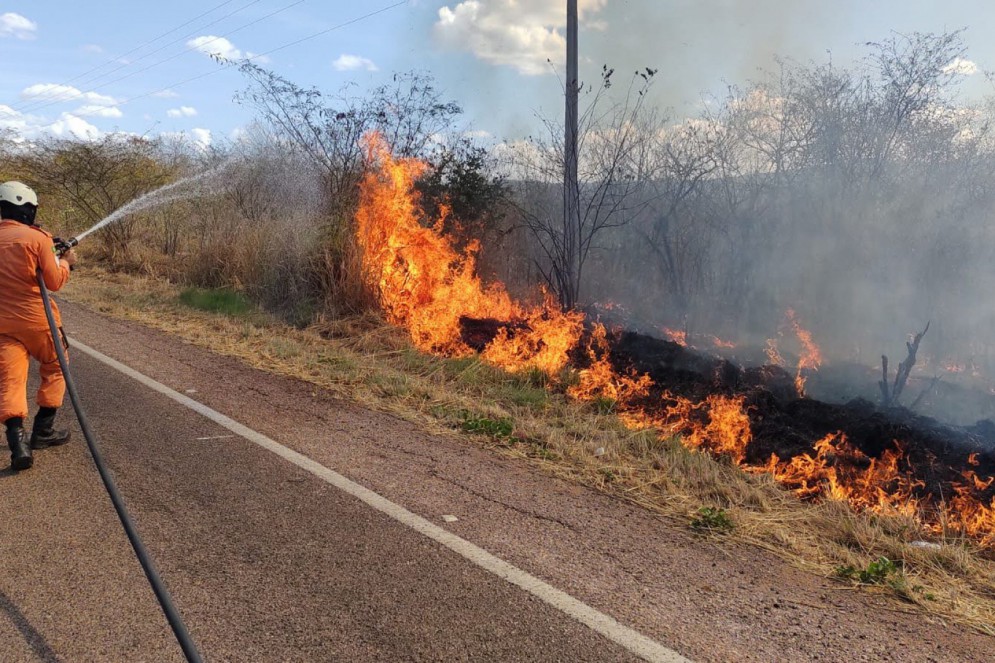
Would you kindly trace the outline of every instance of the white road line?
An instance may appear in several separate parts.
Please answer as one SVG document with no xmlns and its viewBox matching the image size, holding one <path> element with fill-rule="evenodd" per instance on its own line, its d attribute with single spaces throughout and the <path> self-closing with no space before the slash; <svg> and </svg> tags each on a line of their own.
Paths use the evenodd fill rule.
<svg viewBox="0 0 995 663">
<path fill-rule="evenodd" d="M 481 567 L 528 592 L 647 661 L 663 663 L 688 663 L 687 659 L 676 652 L 630 628 L 623 625 L 613 618 L 589 606 L 534 576 L 504 561 L 481 548 L 457 536 L 305 456 L 174 390 L 74 339 L 70 339 L 71 346 L 148 387 L 191 409 L 219 425 L 298 466 L 401 523 L 417 531 Z"/>
</svg>

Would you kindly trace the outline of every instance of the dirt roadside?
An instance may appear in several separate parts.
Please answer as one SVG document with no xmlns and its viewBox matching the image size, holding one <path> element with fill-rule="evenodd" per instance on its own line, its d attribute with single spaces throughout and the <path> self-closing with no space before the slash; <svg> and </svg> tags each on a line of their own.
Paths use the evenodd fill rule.
<svg viewBox="0 0 995 663">
<path fill-rule="evenodd" d="M 309 384 L 256 371 L 234 359 L 218 356 L 137 324 L 109 319 L 80 306 L 64 303 L 68 332 L 87 344 L 317 460 L 431 520 L 441 522 L 441 515 L 456 515 L 450 530 L 695 660 L 807 660 L 952 661 L 987 660 L 995 639 L 923 614 L 889 596 L 853 590 L 793 568 L 774 555 L 758 549 L 690 534 L 683 523 L 672 523 L 632 505 L 547 476 L 522 463 L 497 456 L 462 437 L 431 435 L 396 417 L 360 408 L 336 399 Z"/>
</svg>

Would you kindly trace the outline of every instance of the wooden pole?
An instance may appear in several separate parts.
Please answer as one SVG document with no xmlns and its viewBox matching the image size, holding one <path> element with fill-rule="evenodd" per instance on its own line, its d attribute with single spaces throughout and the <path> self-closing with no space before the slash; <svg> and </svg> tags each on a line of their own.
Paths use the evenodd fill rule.
<svg viewBox="0 0 995 663">
<path fill-rule="evenodd" d="M 578 170 L 578 17 L 577 0 L 567 0 L 565 116 L 564 171 L 564 217 L 563 221 L 564 239 L 564 290 L 561 303 L 568 309 L 576 305 L 579 293 L 578 268 L 580 233 Z"/>
</svg>

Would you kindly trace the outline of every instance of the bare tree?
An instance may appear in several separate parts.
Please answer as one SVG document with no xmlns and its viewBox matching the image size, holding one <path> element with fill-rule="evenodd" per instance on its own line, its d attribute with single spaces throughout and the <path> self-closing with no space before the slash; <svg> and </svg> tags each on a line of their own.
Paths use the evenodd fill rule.
<svg viewBox="0 0 995 663">
<path fill-rule="evenodd" d="M 671 130 L 663 139 L 657 142 L 655 175 L 649 185 L 653 189 L 649 204 L 652 218 L 648 232 L 641 233 L 656 259 L 654 263 L 675 296 L 678 307 L 678 315 L 683 316 L 687 313 L 691 297 L 689 279 L 693 273 L 680 261 L 684 256 L 680 244 L 686 236 L 687 226 L 680 221 L 690 217 L 685 206 L 687 201 L 700 192 L 701 186 L 718 168 L 716 156 L 718 143 L 722 140 L 722 132 L 716 125 L 706 122 L 688 122 Z"/>
<path fill-rule="evenodd" d="M 934 107 L 948 103 L 946 95 L 952 82 L 962 75 L 954 65 L 966 52 L 961 36 L 963 29 L 938 35 L 930 33 L 914 33 L 910 35 L 894 35 L 880 43 L 868 43 L 875 49 L 870 58 L 871 65 L 878 71 L 880 110 L 877 120 L 880 124 L 873 175 L 877 176 L 901 141 L 903 135 L 919 116 Z"/>
<path fill-rule="evenodd" d="M 361 141 L 364 135 L 375 131 L 384 139 L 393 154 L 407 157 L 426 157 L 439 136 L 452 130 L 454 119 L 463 112 L 457 103 L 445 100 L 429 75 L 417 72 L 395 74 L 390 83 L 377 87 L 369 95 L 359 96 L 346 87 L 336 95 L 327 95 L 316 88 L 304 88 L 273 72 L 245 61 L 239 68 L 251 82 L 248 89 L 236 96 L 236 100 L 255 107 L 277 138 L 300 150 L 324 170 L 338 218 L 348 217 L 355 202 L 355 187 L 362 173 L 364 158 Z"/>
<path fill-rule="evenodd" d="M 546 131 L 543 137 L 533 137 L 511 149 L 513 156 L 513 178 L 521 200 L 533 203 L 518 208 L 524 224 L 538 245 L 541 254 L 536 266 L 564 309 L 571 309 L 580 302 L 585 265 L 592 251 L 598 248 L 598 238 L 608 230 L 624 226 L 645 203 L 638 194 L 651 175 L 646 172 L 645 144 L 660 126 L 654 115 L 649 122 L 644 115 L 644 103 L 656 71 L 648 68 L 634 74 L 622 100 L 606 106 L 607 91 L 611 88 L 614 71 L 604 66 L 597 91 L 588 86 L 587 93 L 593 95 L 580 118 L 578 136 L 580 205 L 577 219 L 566 219 L 562 213 L 562 196 L 550 197 L 549 192 L 561 190 L 564 158 L 564 132 L 559 121 L 543 118 Z"/>
<path fill-rule="evenodd" d="M 51 195 L 60 196 L 68 203 L 73 225 L 86 227 L 101 220 L 126 203 L 169 182 L 177 174 L 180 164 L 166 160 L 160 150 L 160 141 L 145 138 L 110 134 L 97 141 L 79 141 L 64 139 L 50 139 L 38 141 L 22 157 L 24 167 L 39 186 Z M 137 217 L 129 217 L 107 227 L 101 233 L 105 251 L 113 259 L 127 255 L 137 222 Z"/>
</svg>

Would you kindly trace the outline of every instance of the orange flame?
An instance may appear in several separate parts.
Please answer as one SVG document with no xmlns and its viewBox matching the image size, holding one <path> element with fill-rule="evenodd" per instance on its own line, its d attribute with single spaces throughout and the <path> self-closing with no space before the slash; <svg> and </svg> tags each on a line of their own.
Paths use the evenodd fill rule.
<svg viewBox="0 0 995 663">
<path fill-rule="evenodd" d="M 982 546 L 990 546 L 995 545 L 995 497 L 987 504 L 979 501 L 971 492 L 971 488 L 964 485 L 954 485 L 954 494 L 947 503 L 943 505 L 939 522 L 929 523 L 928 528 L 934 533 L 940 535 L 949 530 L 962 532 L 977 539 Z"/>
<path fill-rule="evenodd" d="M 595 303 L 595 306 L 609 311 L 619 311 L 624 312 L 626 307 L 616 302 L 610 300 L 608 301 Z"/>
<path fill-rule="evenodd" d="M 785 314 L 802 347 L 795 382 L 796 389 L 799 395 L 804 395 L 806 379 L 803 375 L 803 370 L 816 371 L 822 364 L 821 350 L 815 343 L 810 332 L 802 327 L 796 316 L 794 310 L 789 308 Z"/>
<path fill-rule="evenodd" d="M 814 443 L 816 455 L 802 454 L 784 462 L 773 454 L 764 469 L 800 497 L 809 498 L 820 495 L 847 502 L 858 511 L 869 510 L 878 513 L 896 513 L 909 516 L 917 516 L 920 502 L 913 496 L 914 488 L 923 486 L 922 482 L 909 479 L 907 474 L 899 471 L 899 464 L 905 455 L 902 446 L 896 442 L 894 448 L 886 450 L 879 459 L 869 458 L 861 451 L 851 445 L 842 433 L 833 433 Z"/>
<path fill-rule="evenodd" d="M 381 138 L 373 134 L 365 139 L 368 160 L 374 166 L 360 184 L 360 205 L 356 215 L 357 238 L 363 253 L 363 265 L 367 281 L 376 291 L 381 305 L 391 322 L 407 328 L 414 344 L 422 350 L 454 356 L 470 355 L 471 350 L 462 339 L 460 318 L 492 319 L 505 324 L 483 352 L 485 359 L 510 371 L 534 366 L 553 374 L 566 365 L 569 351 L 579 340 L 582 329 L 582 314 L 560 312 L 548 298 L 539 306 L 528 309 L 514 302 L 501 284 L 484 285 L 476 272 L 476 255 L 480 247 L 474 242 L 461 255 L 441 232 L 445 214 L 429 229 L 418 222 L 415 180 L 426 171 L 426 163 L 415 159 L 393 159 Z"/>
<path fill-rule="evenodd" d="M 929 523 L 929 529 L 937 534 L 943 534 L 950 529 L 963 532 L 978 539 L 983 546 L 995 545 L 995 497 L 987 504 L 983 503 L 972 493 L 987 490 L 995 481 L 995 477 L 991 476 L 983 480 L 972 470 L 967 470 L 962 473 L 966 483 L 955 483 L 952 487 L 954 495 L 941 507 L 939 522 Z M 974 467 L 980 465 L 975 452 L 967 457 L 967 463 Z"/>
<path fill-rule="evenodd" d="M 752 433 L 748 416 L 744 407 L 745 396 L 728 397 L 718 394 L 710 394 L 703 402 L 695 403 L 685 398 L 665 394 L 664 398 L 675 400 L 675 405 L 668 407 L 665 412 L 665 420 L 671 428 L 684 434 L 683 440 L 689 447 L 706 449 L 718 454 L 728 455 L 738 464 L 742 463 L 746 454 L 746 448 L 752 439 Z M 699 424 L 695 420 L 701 412 L 707 413 L 708 424 Z"/>
<path fill-rule="evenodd" d="M 648 395 L 652 382 L 651 378 L 645 374 L 638 376 L 617 374 L 609 360 L 609 344 L 607 338 L 607 331 L 603 324 L 598 323 L 594 326 L 588 345 L 587 352 L 592 364 L 579 372 L 580 382 L 567 390 L 569 395 L 580 400 L 593 400 L 597 398 L 607 398 L 620 403 L 628 403 L 638 397 Z"/>
<path fill-rule="evenodd" d="M 661 329 L 669 340 L 682 346 L 687 348 L 687 332 L 683 330 L 679 330 L 663 327 Z"/>
<path fill-rule="evenodd" d="M 737 344 L 735 342 L 727 341 L 723 340 L 716 336 L 712 336 L 712 342 L 715 347 L 729 349 L 737 348 Z"/>
<path fill-rule="evenodd" d="M 767 339 L 764 351 L 771 364 L 777 366 L 784 366 L 785 363 L 778 350 L 778 345 L 776 339 L 771 338 Z"/>
</svg>

